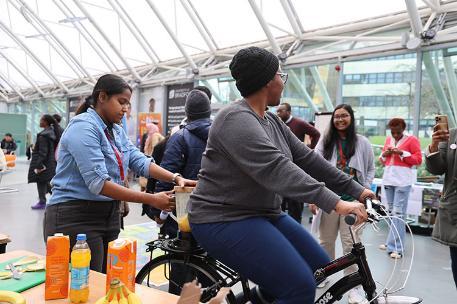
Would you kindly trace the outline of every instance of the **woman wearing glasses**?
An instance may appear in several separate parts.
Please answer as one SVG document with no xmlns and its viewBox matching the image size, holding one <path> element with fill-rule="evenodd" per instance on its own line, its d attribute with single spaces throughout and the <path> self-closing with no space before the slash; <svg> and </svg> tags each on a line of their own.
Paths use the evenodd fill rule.
<svg viewBox="0 0 457 304">
<path fill-rule="evenodd" d="M 350 105 L 342 104 L 335 107 L 329 127 L 325 136 L 321 139 L 316 147 L 316 151 L 340 171 L 364 187 L 369 188 L 374 178 L 375 173 L 374 154 L 368 139 L 361 135 L 356 134 L 354 113 Z M 352 245 L 352 239 L 349 230 L 349 226 L 344 222 L 344 217 L 335 212 L 325 213 L 318 209 L 316 205 L 312 204 L 308 207 L 315 216 L 313 223 L 313 230 L 318 230 L 320 243 L 331 258 L 335 259 L 335 243 L 339 232 L 344 254 L 350 252 Z M 361 288 L 357 288 L 349 291 L 349 303 L 363 303 L 364 299 Z M 356 202 L 358 198 L 353 196 L 347 191 L 338 191 L 340 199 L 347 202 Z M 357 270 L 356 266 L 344 269 L 345 275 L 349 274 Z M 355 235 L 358 240 L 362 231 L 359 229 Z"/>
<path fill-rule="evenodd" d="M 132 144 L 119 123 L 128 109 L 132 92 L 131 87 L 119 76 L 108 74 L 99 78 L 93 90 L 91 99 L 87 99 L 77 110 L 77 115 L 70 122 L 61 138 L 57 154 L 57 165 L 56 174 L 52 182 L 53 187 L 51 198 L 47 205 L 44 220 L 44 239 L 59 232 L 70 236 L 71 248 L 76 241 L 76 234 L 85 233 L 92 254 L 91 269 L 103 273 L 106 268 L 106 254 L 108 243 L 118 237 L 120 230 L 120 217 L 119 212 L 120 200 L 147 204 L 159 209 L 170 211 L 174 206 L 174 200 L 169 192 L 150 194 L 126 188 L 124 182 L 128 168 L 143 177 L 152 176 L 157 179 L 181 185 L 194 186 L 196 182 L 185 179 L 156 165 Z"/>
<path fill-rule="evenodd" d="M 329 189 L 341 192 L 344 188 L 351 195 L 363 201 L 364 197 L 374 197 L 374 194 L 331 165 L 301 142 L 276 114 L 266 111 L 267 106 L 278 106 L 286 77 L 280 70 L 278 58 L 266 50 L 255 47 L 250 47 L 237 52 L 229 66 L 237 87 L 244 99 L 232 103 L 219 111 L 212 125 L 205 153 L 202 158 L 199 182 L 189 201 L 189 218 L 193 234 L 199 243 L 211 256 L 220 260 L 260 286 L 263 297 L 267 294 L 282 304 L 314 304 L 315 288 L 314 271 L 329 261 L 328 256 L 309 233 L 293 219 L 281 211 L 282 195 L 298 201 L 313 201 L 326 212 L 334 210 L 339 214 L 356 213 L 361 222 L 368 217 L 362 204 L 344 202 Z"/>
</svg>

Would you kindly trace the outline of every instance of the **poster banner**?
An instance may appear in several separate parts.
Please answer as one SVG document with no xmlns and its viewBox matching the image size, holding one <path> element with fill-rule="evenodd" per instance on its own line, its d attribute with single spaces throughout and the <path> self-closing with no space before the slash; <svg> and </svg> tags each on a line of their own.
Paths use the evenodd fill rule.
<svg viewBox="0 0 457 304">
<path fill-rule="evenodd" d="M 165 134 L 164 133 L 162 129 L 162 117 L 161 113 L 160 113 L 139 112 L 141 113 L 138 113 L 138 141 L 141 145 L 141 141 L 143 134 L 147 133 L 147 131 L 146 124 L 151 123 L 157 124 L 158 127 L 161 134 Z"/>
<path fill-rule="evenodd" d="M 67 124 L 75 115 L 76 111 L 81 104 L 85 101 L 85 96 L 78 96 L 74 97 L 69 97 L 67 103 L 67 110 L 68 108 L 67 114 L 68 112 L 67 120 Z"/>
<path fill-rule="evenodd" d="M 193 89 L 194 85 L 193 83 L 184 83 L 186 84 L 169 85 L 167 88 L 167 93 L 166 124 L 166 132 L 168 133 L 174 126 L 179 125 L 181 121 L 185 118 L 185 101 L 188 93 Z"/>
</svg>

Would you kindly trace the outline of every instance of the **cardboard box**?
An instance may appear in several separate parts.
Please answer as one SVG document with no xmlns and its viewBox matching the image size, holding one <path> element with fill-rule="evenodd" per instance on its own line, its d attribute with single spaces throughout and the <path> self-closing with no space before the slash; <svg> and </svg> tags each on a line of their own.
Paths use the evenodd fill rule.
<svg viewBox="0 0 457 304">
<path fill-rule="evenodd" d="M 135 289 L 136 261 L 137 245 L 136 240 L 120 238 L 109 243 L 107 261 L 106 291 L 108 292 L 112 280 L 117 278 L 133 293 Z"/>
<path fill-rule="evenodd" d="M 70 244 L 69 236 L 65 236 L 57 233 L 53 236 L 48 237 L 46 251 L 46 268 L 45 291 L 45 300 L 60 299 L 68 298 L 69 276 L 69 266 Z"/>
</svg>

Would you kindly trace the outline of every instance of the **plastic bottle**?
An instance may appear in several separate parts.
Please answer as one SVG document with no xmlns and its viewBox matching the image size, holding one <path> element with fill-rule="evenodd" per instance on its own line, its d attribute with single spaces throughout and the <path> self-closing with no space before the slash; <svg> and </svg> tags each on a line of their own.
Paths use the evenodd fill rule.
<svg viewBox="0 0 457 304">
<path fill-rule="evenodd" d="M 72 250 L 71 255 L 71 267 L 72 265 L 71 274 L 70 297 L 71 303 L 85 303 L 88 301 L 89 293 L 89 278 L 91 254 L 90 249 L 86 241 L 86 234 L 77 234 L 77 241 Z"/>
</svg>

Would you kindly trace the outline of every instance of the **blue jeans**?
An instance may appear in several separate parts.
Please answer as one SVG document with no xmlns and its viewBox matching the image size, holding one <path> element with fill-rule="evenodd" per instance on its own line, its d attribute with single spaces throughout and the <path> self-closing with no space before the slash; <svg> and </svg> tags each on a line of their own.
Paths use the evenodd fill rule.
<svg viewBox="0 0 457 304">
<path fill-rule="evenodd" d="M 273 221 L 263 217 L 256 217 L 238 221 L 201 224 L 191 224 L 193 234 L 201 246 L 212 256 L 238 272 L 243 276 L 257 284 L 271 296 L 276 299 L 276 304 L 314 304 L 316 285 L 313 274 L 315 270 L 327 264 L 330 260 L 328 256 L 311 235 L 299 224 L 288 215 L 283 214 Z"/>
<path fill-rule="evenodd" d="M 387 199 L 389 207 L 389 211 L 392 216 L 398 217 L 404 220 L 406 219 L 406 214 L 408 202 L 411 186 L 405 186 L 401 187 L 397 186 L 384 186 Z M 403 255 L 403 250 L 405 246 L 404 240 L 405 236 L 405 224 L 401 220 L 397 219 L 392 219 L 393 225 L 390 229 L 386 243 L 388 252 L 396 252 Z"/>
</svg>

